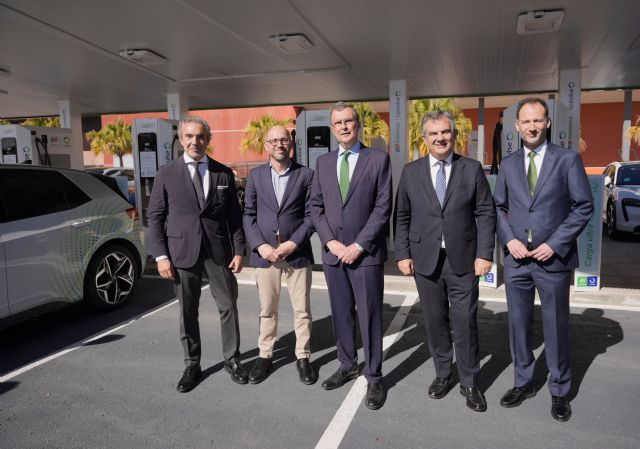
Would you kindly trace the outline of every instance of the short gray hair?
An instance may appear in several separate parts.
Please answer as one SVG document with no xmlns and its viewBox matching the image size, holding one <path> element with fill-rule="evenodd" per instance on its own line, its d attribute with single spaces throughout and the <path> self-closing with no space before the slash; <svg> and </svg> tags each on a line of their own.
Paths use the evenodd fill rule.
<svg viewBox="0 0 640 449">
<path fill-rule="evenodd" d="M 339 112 L 343 110 L 348 108 L 352 110 L 354 113 L 354 118 L 359 128 L 360 126 L 360 120 L 359 115 L 353 104 L 344 102 L 343 101 L 339 101 L 331 108 L 330 113 L 330 118 L 335 110 Z"/>
<path fill-rule="evenodd" d="M 207 142 L 211 140 L 211 131 L 210 126 L 206 120 L 200 117 L 196 116 L 188 116 L 183 119 L 179 122 L 178 129 L 178 134 L 179 138 L 182 138 L 182 129 L 184 124 L 190 123 L 194 123 L 202 125 L 204 127 L 207 138 Z"/>
<path fill-rule="evenodd" d="M 426 126 L 427 122 L 432 121 L 437 121 L 443 119 L 443 118 L 448 120 L 450 124 L 452 134 L 456 135 L 456 129 L 455 120 L 453 116 L 449 111 L 438 110 L 436 111 L 430 111 L 425 114 L 422 120 L 421 128 L 422 130 L 422 134 L 424 135 L 426 131 Z"/>
</svg>

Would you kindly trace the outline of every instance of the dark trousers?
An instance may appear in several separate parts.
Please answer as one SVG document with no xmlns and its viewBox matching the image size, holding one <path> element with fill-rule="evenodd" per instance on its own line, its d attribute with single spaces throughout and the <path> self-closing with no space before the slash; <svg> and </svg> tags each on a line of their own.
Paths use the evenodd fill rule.
<svg viewBox="0 0 640 449">
<path fill-rule="evenodd" d="M 325 264 L 323 267 L 328 288 L 332 313 L 333 327 L 339 361 L 343 370 L 349 370 L 357 366 L 357 354 L 355 321 L 357 313 L 363 345 L 366 365 L 365 376 L 369 383 L 376 383 L 381 381 L 382 375 L 381 367 L 382 363 L 382 339 L 383 335 L 382 324 L 383 290 L 383 267 L 379 265 L 363 266 L 353 268 L 341 263 L 335 266 Z"/>
<path fill-rule="evenodd" d="M 177 275 L 174 285 L 175 293 L 179 300 L 180 308 L 180 336 L 184 351 L 185 365 L 199 365 L 201 356 L 201 346 L 199 322 L 199 308 L 203 270 L 207 273 L 210 289 L 217 306 L 220 316 L 223 355 L 225 360 L 229 360 L 239 355 L 240 340 L 237 304 L 238 288 L 235 276 L 228 267 L 215 264 L 205 251 L 202 251 L 202 255 L 196 264 L 190 268 L 176 268 Z"/>
<path fill-rule="evenodd" d="M 448 262 L 445 251 L 441 251 L 437 267 L 433 274 L 426 276 L 416 272 L 414 277 L 422 305 L 429 349 L 434 363 L 437 377 L 447 377 L 451 374 L 454 348 L 460 384 L 467 387 L 476 387 L 479 368 L 479 353 L 477 319 L 478 298 L 479 294 L 478 279 L 473 271 L 460 276 L 453 272 Z"/>
<path fill-rule="evenodd" d="M 569 340 L 569 294 L 571 271 L 547 272 L 537 263 L 531 260 L 527 260 L 517 268 L 505 265 L 504 276 L 508 307 L 509 331 L 511 355 L 514 366 L 514 386 L 521 387 L 532 383 L 535 366 L 535 359 L 533 354 L 531 329 L 533 320 L 535 289 L 538 290 L 541 303 L 546 363 L 549 371 L 548 387 L 552 395 L 563 397 L 569 394 L 571 383 Z"/>
</svg>

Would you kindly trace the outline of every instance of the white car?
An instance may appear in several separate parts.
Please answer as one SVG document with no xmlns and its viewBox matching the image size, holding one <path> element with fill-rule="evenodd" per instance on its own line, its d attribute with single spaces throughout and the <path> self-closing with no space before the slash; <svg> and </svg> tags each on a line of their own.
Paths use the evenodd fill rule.
<svg viewBox="0 0 640 449">
<path fill-rule="evenodd" d="M 79 171 L 49 167 L 0 164 L 0 327 L 47 310 L 84 299 L 98 310 L 109 310 L 121 306 L 130 298 L 136 282 L 145 268 L 146 256 L 143 231 L 137 212 L 123 196 L 113 178 Z"/>
<path fill-rule="evenodd" d="M 606 167 L 603 173 L 605 177 L 605 191 L 603 215 L 603 220 L 606 225 L 607 234 L 612 238 L 617 238 L 623 233 L 640 233 L 640 162 L 613 162 Z"/>
</svg>

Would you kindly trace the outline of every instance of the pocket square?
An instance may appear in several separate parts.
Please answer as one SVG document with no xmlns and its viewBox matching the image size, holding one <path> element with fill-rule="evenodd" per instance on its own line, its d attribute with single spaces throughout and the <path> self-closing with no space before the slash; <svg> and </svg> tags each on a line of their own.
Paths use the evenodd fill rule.
<svg viewBox="0 0 640 449">
<path fill-rule="evenodd" d="M 226 185 L 218 185 L 217 188 L 219 190 L 226 189 L 229 187 Z"/>
</svg>

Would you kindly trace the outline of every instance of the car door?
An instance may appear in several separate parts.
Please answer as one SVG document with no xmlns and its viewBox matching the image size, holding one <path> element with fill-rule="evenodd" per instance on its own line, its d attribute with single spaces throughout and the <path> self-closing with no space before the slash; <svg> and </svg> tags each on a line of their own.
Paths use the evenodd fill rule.
<svg viewBox="0 0 640 449">
<path fill-rule="evenodd" d="M 606 167 L 603 173 L 604 175 L 609 177 L 611 181 L 610 184 L 606 184 L 604 188 L 604 198 L 602 214 L 602 221 L 606 223 L 606 210 L 609 198 L 612 198 L 615 185 L 616 167 L 615 165 L 610 165 Z"/>
<path fill-rule="evenodd" d="M 56 170 L 22 168 L 0 169 L 0 188 L 4 193 L 5 216 L 0 225 L 6 263 L 7 292 L 8 311 L 13 314 L 54 301 L 74 299 L 78 296 L 78 281 L 82 282 L 82 254 L 75 254 L 74 245 L 70 244 L 77 235 L 77 227 L 83 225 L 83 218 L 78 216 L 77 205 L 90 201 L 89 197 Z"/>
</svg>

